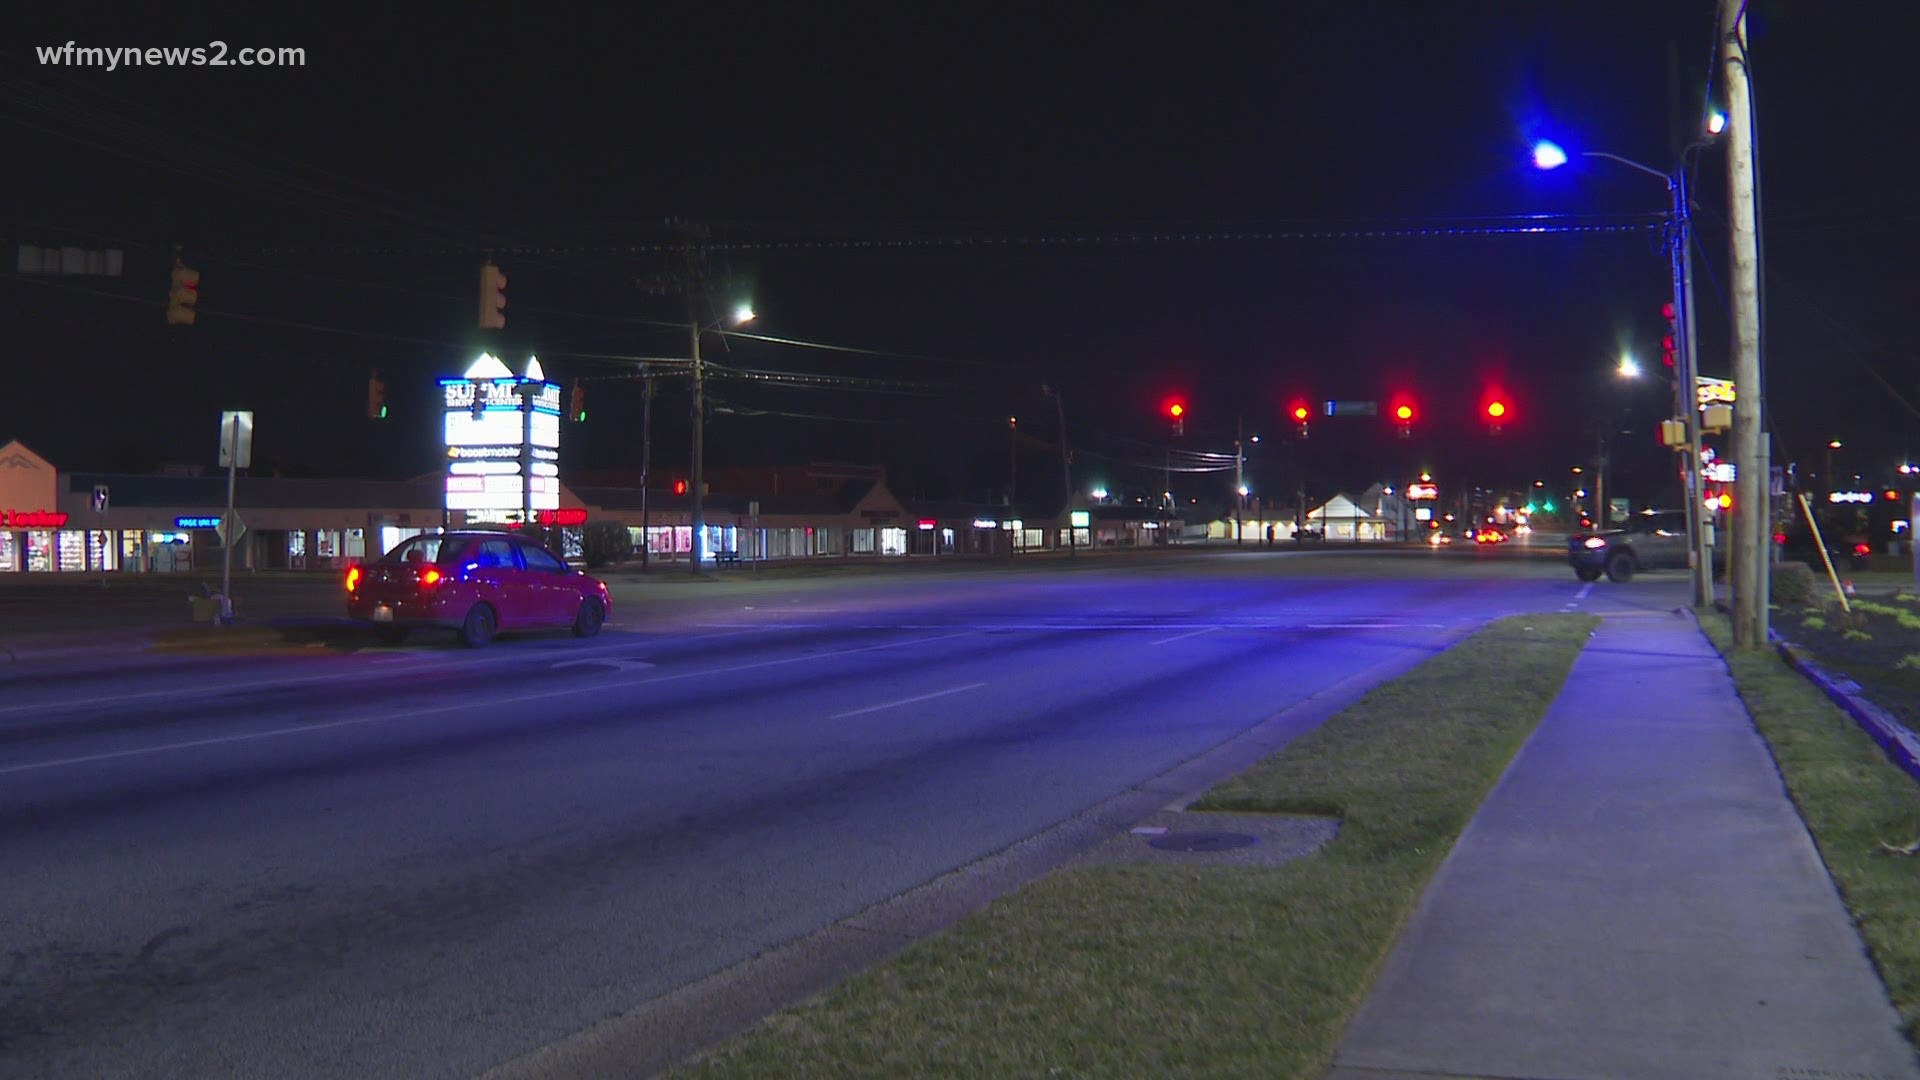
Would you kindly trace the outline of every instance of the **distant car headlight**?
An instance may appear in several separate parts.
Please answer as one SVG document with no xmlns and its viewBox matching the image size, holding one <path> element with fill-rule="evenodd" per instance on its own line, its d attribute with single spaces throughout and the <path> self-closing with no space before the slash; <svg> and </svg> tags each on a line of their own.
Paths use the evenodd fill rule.
<svg viewBox="0 0 1920 1080">
<path fill-rule="evenodd" d="M 1606 547 L 1608 542 L 1604 537 L 1593 536 L 1586 539 L 1584 543 L 1587 548 L 1594 549 Z"/>
</svg>

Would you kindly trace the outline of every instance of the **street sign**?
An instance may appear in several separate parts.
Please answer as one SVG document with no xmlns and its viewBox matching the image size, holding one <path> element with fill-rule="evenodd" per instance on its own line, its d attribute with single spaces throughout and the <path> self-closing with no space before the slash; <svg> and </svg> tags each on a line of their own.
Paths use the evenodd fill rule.
<svg viewBox="0 0 1920 1080">
<path fill-rule="evenodd" d="M 1696 376 L 1696 393 L 1699 406 L 1703 410 L 1712 405 L 1733 405 L 1736 400 L 1735 384 L 1732 380 L 1700 376 Z"/>
<path fill-rule="evenodd" d="M 253 415 L 252 411 L 223 411 L 221 421 L 221 435 L 219 465 L 224 467 L 250 468 Z"/>
<path fill-rule="evenodd" d="M 213 527 L 221 540 L 223 546 L 230 546 L 245 536 L 247 529 L 244 521 L 236 514 L 231 517 L 219 519 L 219 523 Z M 230 532 L 233 538 L 229 540 Z"/>
<path fill-rule="evenodd" d="M 1771 466 L 1770 495 L 1776 497 L 1787 495 L 1786 480 L 1786 469 L 1782 466 Z"/>
<path fill-rule="evenodd" d="M 92 507 L 96 513 L 105 514 L 109 507 L 109 489 L 107 485 L 95 485 L 92 494 Z"/>
<path fill-rule="evenodd" d="M 1624 498 L 1608 498 L 1608 516 L 1610 522 L 1626 522 L 1629 512 L 1629 500 Z"/>
<path fill-rule="evenodd" d="M 1325 415 L 1331 418 L 1348 418 L 1361 419 L 1376 418 L 1378 414 L 1378 405 L 1376 401 L 1328 400 L 1325 404 Z"/>
</svg>

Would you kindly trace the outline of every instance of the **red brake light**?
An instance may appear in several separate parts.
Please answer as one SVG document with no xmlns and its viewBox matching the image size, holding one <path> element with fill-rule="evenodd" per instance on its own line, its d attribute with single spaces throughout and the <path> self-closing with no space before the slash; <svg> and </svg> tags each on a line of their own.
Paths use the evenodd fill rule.
<svg viewBox="0 0 1920 1080">
<path fill-rule="evenodd" d="M 347 591 L 350 593 L 356 591 L 362 575 L 361 569 L 357 565 L 349 568 L 347 573 L 345 582 Z"/>
<path fill-rule="evenodd" d="M 1870 546 L 1865 543 L 1857 543 L 1853 549 L 1853 553 L 1857 556 L 1866 556 L 1870 554 Z"/>
<path fill-rule="evenodd" d="M 431 587 L 437 584 L 443 576 L 437 568 L 429 567 L 421 573 L 419 580 L 422 587 Z"/>
</svg>

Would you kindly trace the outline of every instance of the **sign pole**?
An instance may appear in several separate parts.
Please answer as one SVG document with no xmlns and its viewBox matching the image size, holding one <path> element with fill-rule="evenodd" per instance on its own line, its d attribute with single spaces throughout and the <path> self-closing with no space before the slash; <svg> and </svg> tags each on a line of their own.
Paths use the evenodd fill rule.
<svg viewBox="0 0 1920 1080">
<path fill-rule="evenodd" d="M 232 551 L 235 539 L 234 516 L 236 478 L 239 453 L 240 416 L 236 413 L 233 417 L 228 432 L 231 447 L 228 457 L 226 508 L 223 523 L 226 527 L 223 545 L 223 558 L 220 608 L 218 616 L 224 625 L 232 625 L 232 604 L 230 594 Z"/>
</svg>

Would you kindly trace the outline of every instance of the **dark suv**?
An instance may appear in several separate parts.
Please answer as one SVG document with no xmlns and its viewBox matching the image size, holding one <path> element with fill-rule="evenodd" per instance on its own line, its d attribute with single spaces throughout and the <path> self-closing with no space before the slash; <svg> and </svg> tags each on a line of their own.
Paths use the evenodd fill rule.
<svg viewBox="0 0 1920 1080">
<path fill-rule="evenodd" d="M 1569 538 L 1568 561 L 1582 581 L 1595 581 L 1604 573 L 1613 582 L 1626 582 L 1640 569 L 1686 569 L 1689 565 L 1689 544 L 1685 511 L 1661 511 L 1636 514 L 1624 528 L 1577 534 Z"/>
</svg>

